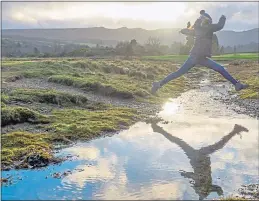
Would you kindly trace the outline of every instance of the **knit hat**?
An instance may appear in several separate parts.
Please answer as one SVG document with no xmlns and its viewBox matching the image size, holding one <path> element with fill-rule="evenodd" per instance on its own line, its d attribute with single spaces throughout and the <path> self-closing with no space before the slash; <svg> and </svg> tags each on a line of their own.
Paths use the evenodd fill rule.
<svg viewBox="0 0 259 201">
<path fill-rule="evenodd" d="M 201 16 L 203 16 L 209 19 L 210 23 L 212 23 L 212 19 L 210 15 L 209 14 L 204 11 L 206 10 L 201 10 L 200 12 Z"/>
</svg>

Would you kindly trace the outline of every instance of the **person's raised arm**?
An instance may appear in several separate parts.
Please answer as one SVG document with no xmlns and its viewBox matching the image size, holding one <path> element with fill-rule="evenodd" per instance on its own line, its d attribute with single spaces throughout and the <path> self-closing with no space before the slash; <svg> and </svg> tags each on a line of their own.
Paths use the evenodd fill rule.
<svg viewBox="0 0 259 201">
<path fill-rule="evenodd" d="M 185 28 L 181 30 L 180 33 L 181 33 L 185 35 L 195 36 L 194 35 L 194 29 Z"/>
<path fill-rule="evenodd" d="M 226 17 L 223 15 L 222 15 L 219 20 L 217 24 L 211 24 L 210 26 L 212 31 L 215 32 L 219 31 L 219 30 L 223 29 L 224 26 L 226 21 Z"/>
<path fill-rule="evenodd" d="M 157 122 L 153 122 L 152 121 L 151 126 L 154 132 L 160 133 L 161 134 L 171 142 L 176 144 L 181 148 L 182 148 L 185 153 L 186 153 L 187 157 L 191 158 L 191 157 L 193 154 L 195 150 L 188 144 L 181 139 L 172 135 L 168 133 L 161 127 L 157 125 Z"/>
</svg>

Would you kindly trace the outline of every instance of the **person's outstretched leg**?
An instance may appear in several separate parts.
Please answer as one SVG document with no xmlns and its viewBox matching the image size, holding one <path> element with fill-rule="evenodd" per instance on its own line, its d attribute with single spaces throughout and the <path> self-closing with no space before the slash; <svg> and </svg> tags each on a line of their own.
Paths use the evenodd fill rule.
<svg viewBox="0 0 259 201">
<path fill-rule="evenodd" d="M 247 84 L 243 84 L 239 82 L 235 79 L 226 71 L 224 67 L 212 60 L 208 58 L 204 58 L 199 61 L 199 64 L 203 65 L 210 68 L 219 73 L 226 79 L 232 83 L 235 87 L 236 91 L 239 91 L 248 87 L 248 85 Z"/>
<path fill-rule="evenodd" d="M 189 57 L 181 67 L 179 70 L 170 74 L 162 80 L 158 82 L 154 82 L 152 86 L 151 93 L 154 94 L 157 90 L 170 81 L 177 78 L 181 76 L 187 72 L 194 66 L 195 66 L 196 62 L 196 58 L 192 56 L 189 56 Z"/>
</svg>

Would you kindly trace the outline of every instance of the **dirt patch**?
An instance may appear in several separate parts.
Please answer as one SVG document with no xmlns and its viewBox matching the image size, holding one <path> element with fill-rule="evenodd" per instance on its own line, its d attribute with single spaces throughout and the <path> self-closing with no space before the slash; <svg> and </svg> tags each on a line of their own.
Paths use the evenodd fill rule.
<svg viewBox="0 0 259 201">
<path fill-rule="evenodd" d="M 4 81 L 9 82 L 14 82 L 18 80 L 20 80 L 24 78 L 22 75 L 14 75 L 16 76 L 12 76 L 5 79 L 7 80 Z"/>
<path fill-rule="evenodd" d="M 46 133 L 54 131 L 49 128 L 47 128 L 41 124 L 33 124 L 26 122 L 25 123 L 21 123 L 13 125 L 8 125 L 1 128 L 1 133 L 4 134 L 11 132 L 18 131 L 22 132 L 23 131 L 29 132 L 32 133 Z"/>
<path fill-rule="evenodd" d="M 242 99 L 236 94 L 232 92 L 233 88 L 233 87 L 230 83 L 224 82 L 225 83 L 219 82 L 217 84 L 213 83 L 211 84 L 219 87 L 214 87 L 215 89 L 218 93 L 216 94 L 212 94 L 211 98 L 214 100 L 219 101 L 225 104 L 226 106 L 234 111 L 239 114 L 244 114 L 254 118 L 259 117 L 259 101 L 256 99 Z"/>
</svg>

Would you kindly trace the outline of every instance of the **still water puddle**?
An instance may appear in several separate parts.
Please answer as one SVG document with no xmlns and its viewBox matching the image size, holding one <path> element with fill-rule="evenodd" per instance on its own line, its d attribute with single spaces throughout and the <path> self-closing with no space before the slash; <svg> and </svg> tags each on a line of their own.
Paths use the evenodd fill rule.
<svg viewBox="0 0 259 201">
<path fill-rule="evenodd" d="M 76 158 L 58 165 L 39 170 L 26 170 L 1 172 L 3 177 L 10 175 L 23 178 L 10 185 L 2 187 L 2 199 L 17 200 L 42 199 L 46 200 L 65 199 L 73 200 L 84 199 L 191 199 L 209 199 L 236 194 L 238 189 L 244 184 L 258 183 L 258 121 L 244 116 L 234 116 L 222 114 L 220 118 L 188 111 L 188 105 L 180 104 L 181 100 L 167 103 L 160 114 L 167 123 L 155 122 L 138 122 L 130 128 L 113 136 L 99 139 L 86 143 L 80 143 L 75 146 L 63 149 L 59 154 L 71 154 L 77 156 Z M 65 176 L 58 179 L 49 176 L 56 172 L 63 172 L 72 171 Z"/>
</svg>

